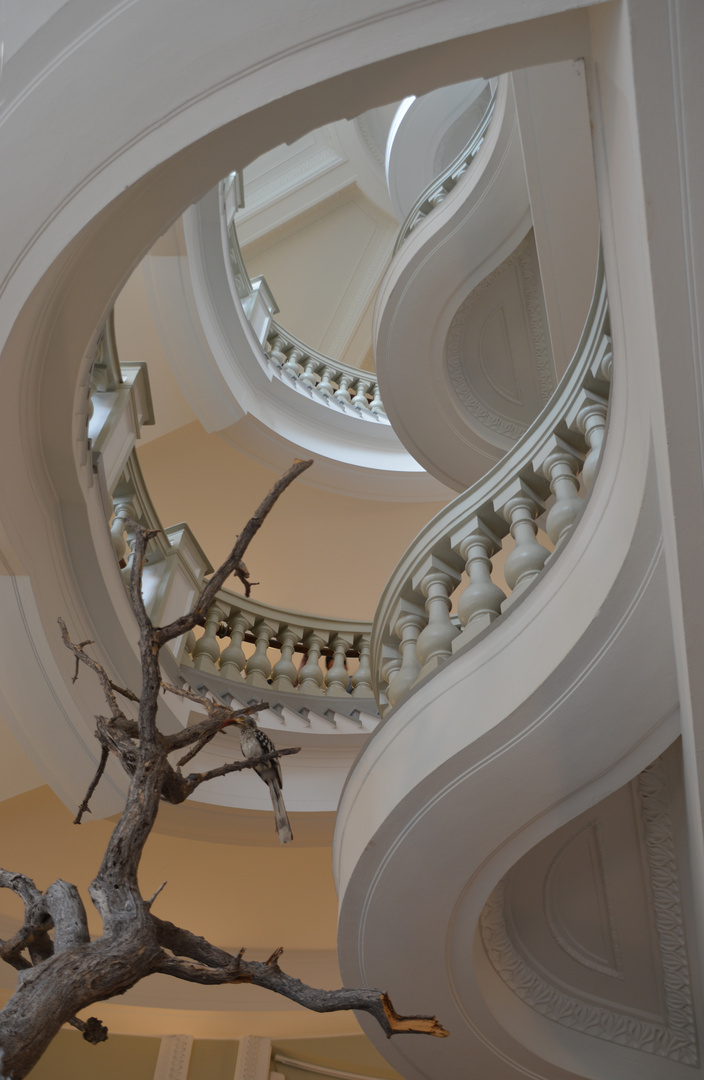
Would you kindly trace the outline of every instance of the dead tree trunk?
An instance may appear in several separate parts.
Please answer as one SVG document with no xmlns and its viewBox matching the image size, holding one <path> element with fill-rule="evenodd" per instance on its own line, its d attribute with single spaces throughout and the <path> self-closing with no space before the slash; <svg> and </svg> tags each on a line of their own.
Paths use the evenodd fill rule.
<svg viewBox="0 0 704 1080">
<path fill-rule="evenodd" d="M 389 1037 L 403 1031 L 443 1036 L 448 1034 L 433 1017 L 399 1017 L 385 993 L 374 989 L 324 991 L 307 986 L 279 969 L 279 949 L 265 962 L 244 961 L 243 951 L 233 956 L 187 930 L 155 917 L 138 889 L 138 867 L 162 800 L 180 804 L 201 784 L 217 775 L 254 766 L 255 761 L 237 761 L 210 772 L 185 774 L 181 768 L 218 733 L 263 705 L 237 712 L 183 688 L 163 684 L 158 654 L 166 643 L 204 622 L 208 609 L 227 578 L 234 572 L 249 593 L 248 573 L 242 561 L 246 548 L 279 496 L 311 462 L 298 462 L 281 478 L 246 525 L 228 559 L 211 577 L 190 612 L 165 627 L 153 627 L 142 598 L 142 570 L 148 542 L 154 534 L 137 525 L 129 594 L 139 627 L 142 683 L 140 695 L 113 683 L 104 669 L 85 651 L 90 642 L 73 643 L 61 621 L 62 638 L 76 658 L 76 678 L 81 663 L 92 669 L 102 685 L 110 715 L 98 718 L 96 735 L 102 747 L 100 765 L 75 821 L 79 823 L 111 752 L 117 755 L 130 780 L 126 804 L 88 893 L 104 924 L 102 936 L 91 941 L 83 902 L 76 887 L 59 879 L 42 892 L 24 875 L 0 870 L 0 886 L 15 891 L 25 904 L 24 925 L 12 939 L 0 942 L 0 957 L 18 970 L 17 990 L 0 1014 L 0 1080 L 23 1080 L 65 1022 L 79 1028 L 89 1042 L 97 1043 L 107 1038 L 107 1029 L 96 1018 L 80 1022 L 75 1015 L 90 1005 L 123 993 L 147 975 L 158 972 L 200 984 L 251 983 L 268 988 L 315 1011 L 364 1010 L 375 1017 Z M 173 735 L 163 735 L 156 724 L 158 695 L 164 689 L 199 702 L 207 712 L 206 719 Z M 297 751 L 288 749 L 257 758 L 257 764 Z M 120 698 L 136 707 L 136 720 L 123 711 Z M 180 748 L 187 751 L 175 765 L 168 758 Z"/>
</svg>

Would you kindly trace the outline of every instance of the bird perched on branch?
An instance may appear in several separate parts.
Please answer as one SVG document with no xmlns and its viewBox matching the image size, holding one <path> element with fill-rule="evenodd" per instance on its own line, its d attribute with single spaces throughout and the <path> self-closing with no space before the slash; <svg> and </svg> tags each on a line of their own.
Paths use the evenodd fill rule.
<svg viewBox="0 0 704 1080">
<path fill-rule="evenodd" d="M 276 828 L 280 841 L 284 844 L 292 840 L 292 832 L 282 794 L 282 776 L 279 758 L 275 758 L 254 766 L 254 770 L 268 786 L 275 815 Z M 245 759 L 252 760 L 273 753 L 276 749 L 270 738 L 258 728 L 252 717 L 245 717 L 240 722 L 240 744 Z"/>
</svg>

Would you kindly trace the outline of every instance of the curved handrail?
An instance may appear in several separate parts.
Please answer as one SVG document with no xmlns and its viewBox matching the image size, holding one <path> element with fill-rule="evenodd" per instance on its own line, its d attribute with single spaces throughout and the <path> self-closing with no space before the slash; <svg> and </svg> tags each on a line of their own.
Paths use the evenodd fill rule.
<svg viewBox="0 0 704 1080">
<path fill-rule="evenodd" d="M 382 593 L 372 628 L 372 679 L 381 713 L 404 698 L 418 681 L 492 624 L 538 576 L 555 549 L 564 543 L 584 503 L 583 490 L 591 488 L 604 434 L 612 368 L 611 342 L 608 333 L 608 306 L 603 267 L 600 260 L 590 311 L 577 350 L 553 398 L 507 455 L 478 482 L 452 502 L 422 530 L 405 553 Z M 510 533 L 515 543 L 505 560 L 504 573 L 509 595 L 490 575 L 498 576 L 492 562 Z M 542 545 L 537 538 L 538 522 L 546 513 L 546 531 L 553 548 Z M 452 597 L 463 580 L 469 582 L 457 601 L 456 615 L 451 618 Z"/>
<path fill-rule="evenodd" d="M 321 353 L 311 349 L 272 320 L 267 336 L 268 357 L 277 364 L 281 370 L 307 389 L 320 395 L 326 403 L 335 402 L 340 406 L 366 412 L 377 419 L 388 422 L 381 399 L 376 374 L 335 361 Z"/>
<path fill-rule="evenodd" d="M 369 661 L 371 623 L 324 617 L 276 608 L 222 588 L 208 612 L 203 633 L 198 639 L 192 634 L 179 644 L 177 657 L 187 678 L 189 668 L 226 679 L 231 683 L 300 694 L 305 697 L 348 697 L 367 699 L 366 713 L 373 699 Z M 112 461 L 114 446 L 129 448 L 110 470 L 111 482 L 103 465 L 103 481 L 109 487 L 106 511 L 114 551 L 127 588 L 136 538 L 132 523 L 138 522 L 156 533 L 148 546 L 144 578 L 145 600 L 152 619 L 159 619 L 171 596 L 183 595 L 183 609 L 212 568 L 189 528 L 183 524 L 164 528 L 152 501 L 133 446 L 140 434 L 134 398 L 139 394 L 149 400 L 147 372 L 140 366 L 140 382 L 125 383 L 121 396 L 114 392 L 123 382 L 111 317 L 105 333 L 101 335 L 94 367 L 98 368 L 91 396 L 102 424 L 93 452 L 99 472 L 102 463 Z M 292 659 L 294 653 L 304 654 L 304 662 L 297 668 Z M 125 439 L 125 425 L 133 423 L 133 440 Z M 332 664 L 324 672 L 320 661 L 332 657 Z M 242 642 L 256 646 L 246 656 Z M 348 660 L 358 661 L 348 672 Z M 103 377 L 103 370 L 113 373 L 110 379 Z M 229 644 L 221 646 L 222 639 L 229 638 Z M 180 590 L 174 586 L 180 575 Z"/>
<path fill-rule="evenodd" d="M 429 184 L 419 196 L 406 217 L 401 227 L 394 248 L 394 256 L 413 230 L 440 204 L 466 173 L 483 144 L 485 136 L 493 115 L 497 93 L 497 84 L 495 84 L 485 111 L 476 130 L 466 145 L 443 172 Z"/>
<path fill-rule="evenodd" d="M 369 660 L 371 623 L 320 617 L 301 612 L 278 609 L 223 589 L 218 594 L 207 615 L 204 632 L 197 640 L 194 635 L 187 640 L 184 663 L 202 672 L 216 674 L 233 682 L 283 692 L 300 691 L 301 695 L 345 697 L 348 693 L 355 697 L 373 698 Z M 359 659 L 359 663 L 351 676 L 347 669 L 347 658 Z M 247 657 L 242 647 L 243 641 L 255 644 L 255 650 Z M 332 658 L 332 664 L 324 673 L 320 666 L 321 657 Z M 293 660 L 294 653 L 302 654 L 303 662 L 297 667 Z M 276 650 L 279 655 L 272 665 L 271 650 Z M 229 638 L 229 645 L 221 648 L 220 639 Z"/>
<path fill-rule="evenodd" d="M 335 406 L 348 413 L 365 419 L 388 423 L 381 399 L 376 374 L 340 362 L 310 348 L 271 318 L 278 310 L 264 278 L 250 279 L 240 248 L 235 222 L 235 212 L 245 204 L 241 174 L 233 173 L 221 185 L 221 199 L 224 205 L 224 219 L 227 236 L 227 247 L 234 288 L 242 304 L 246 316 L 255 329 L 260 342 L 264 361 L 270 363 L 277 375 L 290 379 L 293 385 L 319 399 L 322 404 Z M 256 306 L 260 296 L 264 302 Z"/>
</svg>

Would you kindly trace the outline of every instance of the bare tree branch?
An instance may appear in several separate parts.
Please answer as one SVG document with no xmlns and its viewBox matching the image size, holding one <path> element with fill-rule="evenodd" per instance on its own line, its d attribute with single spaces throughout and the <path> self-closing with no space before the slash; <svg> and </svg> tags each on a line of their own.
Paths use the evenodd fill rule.
<svg viewBox="0 0 704 1080">
<path fill-rule="evenodd" d="M 313 461 L 296 461 L 271 489 L 243 530 L 229 556 L 210 578 L 190 612 L 157 631 L 157 639 L 160 646 L 190 630 L 195 626 L 204 622 L 206 615 L 218 592 L 230 575 L 238 569 L 249 544 L 280 496 L 298 476 L 312 465 Z"/>
<path fill-rule="evenodd" d="M 79 823 L 113 752 L 130 779 L 125 807 L 109 840 L 98 872 L 88 890 L 103 923 L 102 935 L 91 941 L 83 901 L 75 886 L 59 878 L 43 894 L 29 877 L 0 870 L 0 888 L 9 888 L 24 901 L 24 926 L 8 941 L 0 941 L 0 956 L 18 971 L 18 989 L 0 1012 L 0 1069 L 9 1080 L 23 1080 L 64 1023 L 73 1024 L 90 1043 L 106 1039 L 108 1031 L 98 1019 L 79 1020 L 76 1014 L 92 1004 L 124 992 L 145 977 L 158 971 L 190 982 L 216 984 L 246 982 L 269 989 L 320 1013 L 352 1008 L 374 1015 L 388 1036 L 400 1032 L 420 1032 L 440 1036 L 447 1034 L 433 1017 L 398 1016 L 385 993 L 372 989 L 318 990 L 284 973 L 278 963 L 283 950 L 277 948 L 265 962 L 243 960 L 244 949 L 233 956 L 202 938 L 154 916 L 150 910 L 161 889 L 145 902 L 138 885 L 139 863 L 162 800 L 179 804 L 208 780 L 253 768 L 297 752 L 300 748 L 286 748 L 185 776 L 180 769 L 220 732 L 266 707 L 265 703 L 235 710 L 196 692 L 162 682 L 158 651 L 164 644 L 205 620 L 206 613 L 228 575 L 235 572 L 248 590 L 250 578 L 242 560 L 249 543 L 281 493 L 311 463 L 299 462 L 274 486 L 241 533 L 228 559 L 211 577 L 190 613 L 162 628 L 153 627 L 142 596 L 142 577 L 148 543 L 155 533 L 134 522 L 134 542 L 129 591 L 139 628 L 141 687 L 139 695 L 112 682 L 104 667 L 86 652 L 89 642 L 72 643 L 63 620 L 59 620 L 63 641 L 79 668 L 82 663 L 94 672 L 107 700 L 110 716 L 96 716 L 96 734 L 101 746 L 100 762 L 75 819 Z M 166 735 L 159 730 L 157 719 L 161 691 L 173 693 L 204 708 L 207 718 L 180 732 Z M 137 720 L 125 715 L 118 697 L 138 705 Z M 188 748 L 175 767 L 168 759 L 171 752 Z"/>
<path fill-rule="evenodd" d="M 191 785 L 190 795 L 201 784 L 209 780 L 236 772 L 262 765 L 269 761 L 274 760 L 280 757 L 300 753 L 300 747 L 289 747 L 280 749 L 260 756 L 255 759 L 236 761 L 213 769 L 205 773 L 191 774 L 185 778 L 187 784 Z"/>
<path fill-rule="evenodd" d="M 90 811 L 90 800 L 105 770 L 109 755 L 109 748 L 105 743 L 101 747 L 101 757 L 95 774 L 88 788 L 84 799 L 79 808 L 73 823 L 80 825 L 84 814 Z"/>
<path fill-rule="evenodd" d="M 283 950 L 277 949 L 266 962 L 244 961 L 241 953 L 235 956 L 214 946 L 204 939 L 170 923 L 152 916 L 160 944 L 171 952 L 172 956 L 165 955 L 160 970 L 183 980 L 209 984 L 246 982 L 272 990 L 316 1012 L 326 1012 L 346 1010 L 365 1011 L 374 1017 L 388 1036 L 401 1032 L 429 1034 L 438 1037 L 447 1037 L 448 1033 L 433 1016 L 401 1016 L 395 1011 L 387 994 L 377 989 L 356 989 L 324 990 L 310 987 L 281 970 L 277 961 Z"/>
</svg>

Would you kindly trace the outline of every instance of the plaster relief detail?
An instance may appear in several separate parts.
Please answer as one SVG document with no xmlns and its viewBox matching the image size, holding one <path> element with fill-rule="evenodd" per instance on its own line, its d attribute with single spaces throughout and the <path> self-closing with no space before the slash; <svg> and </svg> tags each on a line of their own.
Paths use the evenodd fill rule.
<svg viewBox="0 0 704 1080">
<path fill-rule="evenodd" d="M 154 1080 L 187 1080 L 193 1041 L 193 1036 L 185 1034 L 162 1037 L 154 1076 Z"/>
<path fill-rule="evenodd" d="M 556 383 L 546 329 L 541 287 L 532 232 L 530 232 L 513 253 L 478 285 L 463 302 L 452 320 L 445 344 L 445 360 L 451 386 L 464 409 L 485 431 L 513 441 L 518 439 L 553 393 Z M 485 315 L 482 311 L 491 293 L 505 291 L 513 276 L 520 295 L 520 315 L 513 315 L 514 339 L 525 338 L 530 363 L 516 355 L 505 307 L 501 300 Z M 474 358 L 467 353 L 467 340 L 472 321 L 483 316 Z M 493 402 L 487 401 L 468 370 L 472 363 L 496 396 Z M 530 400 L 526 400 L 522 387 L 531 389 Z"/>
<path fill-rule="evenodd" d="M 616 933 L 608 881 L 601 840 L 599 823 L 595 821 L 589 824 L 568 841 L 557 853 L 549 866 L 544 885 L 544 907 L 546 920 L 555 941 L 562 950 L 578 963 L 589 969 L 610 977 L 623 979 L 620 951 Z M 579 912 L 570 911 L 568 890 L 562 887 L 565 881 L 574 883 L 576 877 L 580 883 L 575 891 L 579 902 L 588 904 L 598 915 L 596 922 L 596 933 L 592 933 L 590 940 L 585 940 L 583 933 L 576 934 L 573 924 L 579 921 Z"/>
<path fill-rule="evenodd" d="M 238 1050 L 234 1080 L 269 1080 L 271 1057 L 271 1039 L 265 1037 L 245 1036 L 240 1040 Z"/>
<path fill-rule="evenodd" d="M 662 1022 L 649 1021 L 610 1006 L 591 1002 L 558 988 L 530 967 L 519 953 L 507 929 L 505 907 L 507 876 L 498 884 L 486 904 L 480 920 L 480 933 L 487 956 L 498 975 L 522 1001 L 553 1022 L 582 1033 L 695 1067 L 699 1061 L 682 906 L 664 763 L 659 759 L 640 774 L 636 782 L 645 851 L 647 861 L 657 941 L 663 974 L 665 1013 Z"/>
<path fill-rule="evenodd" d="M 523 405 L 523 399 L 517 382 L 514 361 L 509 340 L 505 309 L 501 304 L 489 317 L 483 325 L 480 336 L 479 360 L 483 372 L 487 380 L 497 393 L 512 404 Z"/>
</svg>

